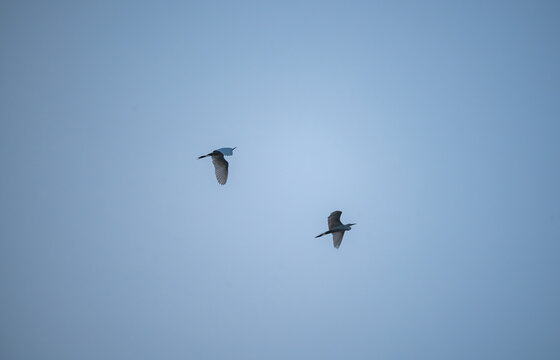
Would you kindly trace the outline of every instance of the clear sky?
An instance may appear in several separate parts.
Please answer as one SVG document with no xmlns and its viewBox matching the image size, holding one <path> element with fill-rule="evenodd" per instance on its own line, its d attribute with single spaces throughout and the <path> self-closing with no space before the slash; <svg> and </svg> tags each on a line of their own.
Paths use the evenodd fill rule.
<svg viewBox="0 0 560 360">
<path fill-rule="evenodd" d="M 13 1 L 0 3 L 0 358 L 9 359 L 560 359 L 560 6 L 557 1 L 169 1 Z M 217 185 L 210 159 L 195 159 L 215 149 L 236 146 L 226 186 Z M 327 229 L 327 215 L 341 209 L 343 223 L 357 222 L 336 251 L 330 237 L 313 238 Z"/>
</svg>

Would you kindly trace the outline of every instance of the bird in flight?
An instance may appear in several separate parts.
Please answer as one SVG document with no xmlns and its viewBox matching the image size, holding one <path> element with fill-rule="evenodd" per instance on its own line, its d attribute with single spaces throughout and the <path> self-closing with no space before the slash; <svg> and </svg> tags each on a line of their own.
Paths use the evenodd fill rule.
<svg viewBox="0 0 560 360">
<path fill-rule="evenodd" d="M 342 213 L 341 211 L 334 211 L 329 215 L 328 220 L 328 224 L 329 230 L 316 236 L 315 239 L 324 235 L 331 234 L 333 235 L 333 243 L 334 247 L 338 249 L 342 241 L 343 236 L 345 231 L 351 230 L 351 226 L 356 225 L 355 223 L 351 224 L 341 224 L 340 217 Z"/>
<path fill-rule="evenodd" d="M 229 156 L 233 155 L 233 151 L 236 147 L 232 148 L 221 148 L 213 151 L 213 152 L 206 155 L 199 156 L 198 159 L 201 159 L 208 156 L 211 156 L 213 165 L 214 165 L 216 178 L 219 184 L 223 185 L 226 183 L 228 175 L 228 166 L 229 166 L 228 162 L 224 159 L 224 155 Z"/>
</svg>

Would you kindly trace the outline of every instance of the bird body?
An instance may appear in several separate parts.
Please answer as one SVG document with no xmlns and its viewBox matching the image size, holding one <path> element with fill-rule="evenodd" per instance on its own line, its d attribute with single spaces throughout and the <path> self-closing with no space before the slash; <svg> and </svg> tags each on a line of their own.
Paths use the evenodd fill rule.
<svg viewBox="0 0 560 360">
<path fill-rule="evenodd" d="M 224 155 L 229 156 L 233 155 L 233 151 L 236 147 L 232 148 L 221 148 L 213 151 L 213 152 L 206 155 L 199 156 L 198 159 L 201 159 L 208 156 L 211 156 L 213 165 L 214 165 L 216 178 L 219 184 L 223 185 L 227 182 L 229 163 L 224 159 Z"/>
<path fill-rule="evenodd" d="M 342 213 L 341 211 L 334 211 L 329 215 L 328 220 L 328 224 L 329 230 L 316 236 L 315 239 L 324 235 L 331 234 L 333 235 L 333 246 L 338 249 L 342 241 L 343 236 L 345 231 L 351 231 L 351 226 L 356 225 L 355 223 L 349 224 L 341 224 L 340 217 Z"/>
</svg>

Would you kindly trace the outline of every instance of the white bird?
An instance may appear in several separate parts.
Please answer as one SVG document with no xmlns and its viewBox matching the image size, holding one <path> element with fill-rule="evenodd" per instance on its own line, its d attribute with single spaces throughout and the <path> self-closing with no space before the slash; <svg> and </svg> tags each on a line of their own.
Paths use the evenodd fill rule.
<svg viewBox="0 0 560 360">
<path fill-rule="evenodd" d="M 356 225 L 355 223 L 351 224 L 341 224 L 340 217 L 342 213 L 341 211 L 334 211 L 329 215 L 328 220 L 328 224 L 329 230 L 323 233 L 316 236 L 315 239 L 324 235 L 331 234 L 333 235 L 333 243 L 334 247 L 338 249 L 342 241 L 343 236 L 345 231 L 351 230 L 351 226 Z"/>
<path fill-rule="evenodd" d="M 218 183 L 222 185 L 226 183 L 228 175 L 228 169 L 229 165 L 227 161 L 224 159 L 224 155 L 229 156 L 233 155 L 233 151 L 236 147 L 232 148 L 221 148 L 213 151 L 213 152 L 206 155 L 199 156 L 198 159 L 201 159 L 208 156 L 212 156 L 212 161 L 215 168 L 215 173 Z"/>
</svg>

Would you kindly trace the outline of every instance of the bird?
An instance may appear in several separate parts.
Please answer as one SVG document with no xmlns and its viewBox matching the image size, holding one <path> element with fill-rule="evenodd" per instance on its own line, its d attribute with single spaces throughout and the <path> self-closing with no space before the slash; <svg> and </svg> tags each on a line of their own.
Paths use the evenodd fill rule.
<svg viewBox="0 0 560 360">
<path fill-rule="evenodd" d="M 211 155 L 212 159 L 212 162 L 214 166 L 216 178 L 219 184 L 222 185 L 226 184 L 228 176 L 228 169 L 229 165 L 227 161 L 224 159 L 224 155 L 229 156 L 233 155 L 233 151 L 236 147 L 232 148 L 221 148 L 214 151 L 206 155 L 199 156 L 198 159 L 201 159 Z"/>
<path fill-rule="evenodd" d="M 345 231 L 351 230 L 351 226 L 356 225 L 356 223 L 346 224 L 341 224 L 340 217 L 342 212 L 338 210 L 331 213 L 328 218 L 328 224 L 329 230 L 316 236 L 315 239 L 324 235 L 331 234 L 333 235 L 333 246 L 338 249 L 342 241 L 343 236 Z"/>
</svg>

